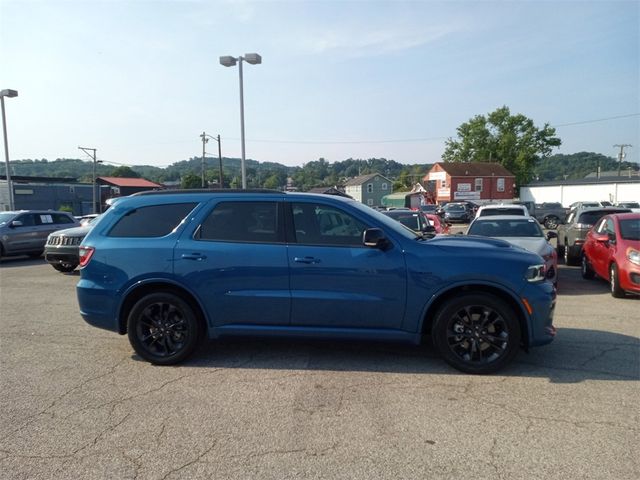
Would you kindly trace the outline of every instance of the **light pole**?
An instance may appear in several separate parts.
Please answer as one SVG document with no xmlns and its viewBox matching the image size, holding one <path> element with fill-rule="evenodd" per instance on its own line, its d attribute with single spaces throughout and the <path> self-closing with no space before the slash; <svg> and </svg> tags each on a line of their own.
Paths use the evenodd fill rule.
<svg viewBox="0 0 640 480">
<path fill-rule="evenodd" d="M 205 144 L 208 143 L 208 138 L 215 140 L 218 144 L 219 168 L 219 182 L 220 188 L 224 188 L 223 169 L 222 165 L 221 146 L 221 139 L 219 133 L 216 137 L 206 134 L 204 131 L 200 136 L 202 140 L 203 144 L 203 158 L 202 162 L 203 166 L 202 165 L 203 186 L 204 188 L 204 174 Z"/>
<path fill-rule="evenodd" d="M 238 62 L 239 72 L 240 107 L 241 131 L 241 166 L 242 188 L 246 189 L 245 151 L 244 114 L 243 85 L 243 73 L 242 66 L 243 60 L 254 65 L 263 63 L 260 55 L 256 53 L 249 53 L 242 56 L 237 57 L 229 56 L 221 56 L 219 60 L 221 65 L 228 67 L 235 66 Z"/>
<path fill-rule="evenodd" d="M 96 148 L 81 147 L 79 146 L 78 148 L 91 157 L 93 161 L 92 182 L 92 187 L 93 193 L 92 200 L 93 202 L 92 211 L 95 215 L 96 211 L 96 167 L 97 163 L 103 163 L 96 159 Z M 100 204 L 100 213 L 102 213 L 101 210 L 101 201 Z M 92 154 L 88 153 L 92 151 Z"/>
<path fill-rule="evenodd" d="M 2 115 L 4 142 L 6 174 L 6 179 L 9 192 L 9 210 L 14 210 L 14 194 L 11 179 L 10 164 L 8 148 L 8 140 L 7 135 L 5 111 L 4 98 L 5 96 L 11 98 L 19 96 L 17 90 L 6 89 L 1 91 L 0 92 L 0 99 Z"/>
</svg>

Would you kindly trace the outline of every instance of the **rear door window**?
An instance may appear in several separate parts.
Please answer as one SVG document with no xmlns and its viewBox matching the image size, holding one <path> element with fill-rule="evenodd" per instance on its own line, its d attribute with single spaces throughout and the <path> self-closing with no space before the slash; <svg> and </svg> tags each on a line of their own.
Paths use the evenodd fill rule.
<svg viewBox="0 0 640 480">
<path fill-rule="evenodd" d="M 176 204 L 156 205 L 137 208 L 130 211 L 126 214 L 113 226 L 108 235 L 111 237 L 161 237 L 167 235 L 172 232 L 195 207 L 198 203 L 178 203 Z"/>
<path fill-rule="evenodd" d="M 245 202 L 222 202 L 217 204 L 199 228 L 194 237 L 198 240 L 242 242 L 274 243 L 283 242 L 279 217 L 279 202 L 259 202 L 247 201 Z"/>
</svg>

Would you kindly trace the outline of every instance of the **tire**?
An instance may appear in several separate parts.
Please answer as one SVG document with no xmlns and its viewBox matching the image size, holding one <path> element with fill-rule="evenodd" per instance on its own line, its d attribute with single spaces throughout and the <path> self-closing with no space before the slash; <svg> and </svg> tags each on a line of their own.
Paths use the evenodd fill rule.
<svg viewBox="0 0 640 480">
<path fill-rule="evenodd" d="M 519 321 L 513 309 L 500 299 L 490 294 L 467 293 L 451 299 L 440 308 L 436 314 L 432 330 L 433 341 L 436 348 L 446 362 L 454 368 L 466 373 L 477 374 L 489 374 L 499 370 L 511 362 L 517 353 L 520 345 L 521 333 Z"/>
<path fill-rule="evenodd" d="M 610 287 L 611 295 L 616 298 L 621 298 L 625 297 L 625 292 L 620 286 L 617 265 L 613 262 L 610 267 L 609 276 Z"/>
<path fill-rule="evenodd" d="M 544 219 L 544 224 L 545 228 L 550 229 L 548 230 L 556 229 L 558 226 L 559 219 L 555 216 L 551 216 Z"/>
<path fill-rule="evenodd" d="M 560 258 L 564 258 L 565 247 L 562 245 L 561 245 L 558 243 L 556 248 L 558 257 Z"/>
<path fill-rule="evenodd" d="M 194 310 L 185 300 L 170 292 L 157 292 L 145 296 L 136 302 L 128 316 L 127 323 L 129 340 L 136 353 L 141 357 L 153 364 L 160 365 L 171 365 L 176 364 L 188 358 L 196 349 L 200 341 L 202 329 L 201 324 Z"/>
<path fill-rule="evenodd" d="M 585 254 L 584 253 L 581 257 L 581 272 L 582 278 L 590 280 L 594 278 L 595 273 L 590 264 Z"/>
<path fill-rule="evenodd" d="M 565 245 L 564 251 L 564 255 L 565 265 L 570 266 L 574 266 L 578 264 L 578 258 L 570 253 L 571 251 L 570 247 L 566 246 Z"/>
<path fill-rule="evenodd" d="M 79 264 L 67 263 L 61 263 L 59 264 L 52 264 L 53 268 L 60 272 L 66 273 L 74 271 L 78 265 Z"/>
</svg>

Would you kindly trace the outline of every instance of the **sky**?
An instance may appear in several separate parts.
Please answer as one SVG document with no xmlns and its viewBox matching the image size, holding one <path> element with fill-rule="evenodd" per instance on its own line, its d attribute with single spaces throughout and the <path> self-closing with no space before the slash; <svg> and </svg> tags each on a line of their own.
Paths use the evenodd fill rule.
<svg viewBox="0 0 640 480">
<path fill-rule="evenodd" d="M 617 157 L 616 144 L 628 144 L 626 160 L 640 163 L 640 1 L 330 1 L 146 1 L 0 0 L 0 89 L 17 89 L 18 97 L 5 99 L 10 159 L 88 158 L 77 146 L 96 148 L 98 159 L 118 165 L 165 165 L 202 155 L 201 132 L 221 137 L 223 157 L 241 157 L 239 68 L 220 66 L 219 56 L 260 53 L 262 65 L 243 64 L 246 158 L 293 166 L 323 158 L 330 162 L 354 158 L 388 158 L 406 164 L 439 162 L 448 137 L 456 137 L 456 128 L 476 115 L 487 114 L 504 105 L 532 119 L 538 128 L 547 123 L 555 127 L 563 145 L 553 153 L 595 152 Z M 217 156 L 217 142 L 208 142 L 207 156 Z"/>
</svg>

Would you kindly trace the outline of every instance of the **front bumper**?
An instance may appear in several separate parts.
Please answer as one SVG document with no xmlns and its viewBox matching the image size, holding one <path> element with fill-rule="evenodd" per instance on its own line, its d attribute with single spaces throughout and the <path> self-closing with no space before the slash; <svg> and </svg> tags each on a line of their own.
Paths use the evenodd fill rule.
<svg viewBox="0 0 640 480">
<path fill-rule="evenodd" d="M 544 345 L 550 343 L 554 338 L 556 334 L 556 330 L 553 324 L 556 302 L 556 291 L 552 283 L 548 281 L 545 281 L 540 283 L 528 285 L 521 293 L 521 298 L 527 302 L 531 308 L 529 315 L 528 334 L 528 346 L 532 347 Z"/>
<path fill-rule="evenodd" d="M 46 261 L 51 264 L 62 264 L 62 263 L 79 265 L 79 254 L 78 247 L 61 246 L 57 247 L 45 246 L 44 255 Z"/>
</svg>

